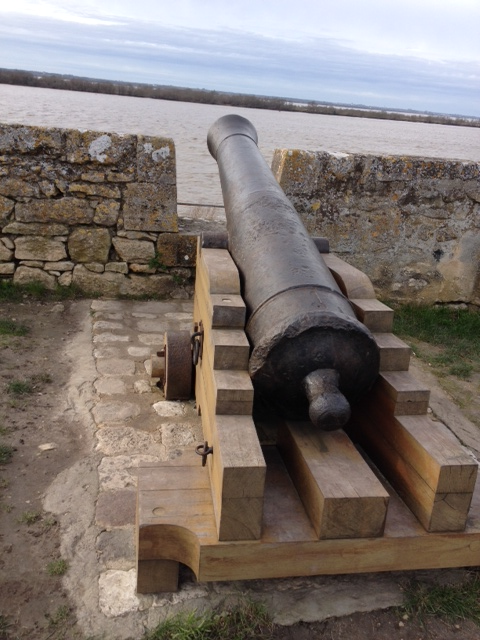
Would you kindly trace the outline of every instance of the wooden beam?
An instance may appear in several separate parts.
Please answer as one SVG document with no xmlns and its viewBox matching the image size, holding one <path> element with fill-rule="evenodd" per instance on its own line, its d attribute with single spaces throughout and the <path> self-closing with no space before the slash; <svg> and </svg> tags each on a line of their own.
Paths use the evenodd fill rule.
<svg viewBox="0 0 480 640">
<path fill-rule="evenodd" d="M 423 415 L 427 413 L 429 404 L 430 392 L 423 384 L 418 382 L 408 371 L 382 371 L 379 375 L 377 380 L 373 388 L 368 395 L 368 401 L 382 408 L 385 413 L 389 415 Z"/>
<path fill-rule="evenodd" d="M 219 316 L 215 317 L 215 295 L 230 299 L 236 294 L 239 281 L 237 270 L 227 250 L 202 249 L 198 255 L 194 310 L 194 321 L 202 326 L 204 334 L 201 358 L 196 369 L 196 394 L 197 406 L 201 415 L 205 440 L 213 447 L 213 454 L 208 456 L 208 465 L 218 540 L 259 539 L 261 531 L 264 486 L 266 469 L 265 463 L 252 418 L 253 400 L 253 386 L 247 370 L 250 347 L 244 331 L 238 328 L 239 316 L 245 317 L 245 306 L 237 301 Z M 218 321 L 223 328 L 213 327 Z"/>
<path fill-rule="evenodd" d="M 334 254 L 329 253 L 327 254 L 322 254 L 323 259 L 334 277 L 340 289 L 348 298 L 359 299 L 375 299 L 376 297 L 373 286 L 367 275 L 344 261 Z"/>
<path fill-rule="evenodd" d="M 356 449 L 352 442 L 341 429 L 330 433 L 312 429 L 312 423 L 289 422 L 281 425 L 279 431 L 278 446 L 288 470 L 318 537 L 323 539 L 334 538 L 356 538 L 381 536 L 383 532 L 388 504 L 388 494 Z"/>
<path fill-rule="evenodd" d="M 157 490 L 150 480 L 146 488 L 143 473 L 140 466 L 138 489 L 140 535 L 138 552 L 140 560 L 174 559 L 187 564 L 195 573 L 199 581 L 238 580 L 323 575 L 478 566 L 480 550 L 480 486 L 477 482 L 466 529 L 462 532 L 427 533 L 396 493 L 391 492 L 383 536 L 349 539 L 319 539 L 306 514 L 297 492 L 275 448 L 269 446 L 265 451 L 268 467 L 265 491 L 265 506 L 261 538 L 257 540 L 233 541 L 218 541 L 210 492 L 206 489 L 196 489 L 202 485 L 205 469 L 193 463 L 189 452 L 187 464 L 183 458 L 158 464 L 158 472 L 149 477 L 158 479 L 162 488 Z M 173 466 L 181 466 L 181 492 L 169 478 Z M 188 498 L 192 491 L 197 495 Z"/>
<path fill-rule="evenodd" d="M 374 333 L 373 336 L 380 350 L 380 371 L 407 371 L 409 367 L 411 352 L 411 348 L 404 342 L 391 333 Z"/>
<path fill-rule="evenodd" d="M 460 444 L 449 430 L 439 422 L 433 422 L 426 415 L 406 416 L 391 416 L 380 406 L 366 400 L 355 407 L 347 430 L 359 442 L 422 524 L 427 531 L 462 531 L 465 527 L 471 498 L 477 475 L 478 465 L 472 457 Z"/>
<path fill-rule="evenodd" d="M 354 298 L 350 300 L 357 317 L 371 332 L 384 333 L 392 332 L 393 326 L 394 311 L 386 305 L 375 299 L 371 298 L 365 299 Z"/>
</svg>

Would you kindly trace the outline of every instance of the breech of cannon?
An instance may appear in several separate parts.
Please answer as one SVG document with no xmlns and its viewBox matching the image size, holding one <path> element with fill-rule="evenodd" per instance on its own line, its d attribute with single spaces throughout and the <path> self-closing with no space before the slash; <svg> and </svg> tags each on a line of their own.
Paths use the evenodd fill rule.
<svg viewBox="0 0 480 640">
<path fill-rule="evenodd" d="M 379 350 L 371 334 L 356 318 L 349 302 L 340 290 L 298 215 L 280 187 L 257 147 L 257 132 L 249 121 L 237 115 L 228 115 L 215 122 L 208 133 L 208 148 L 218 164 L 227 220 L 228 248 L 240 274 L 243 297 L 247 306 L 246 332 L 252 346 L 249 369 L 255 391 L 256 402 L 281 415 L 299 418 L 308 414 L 315 425 L 326 430 L 340 428 L 349 420 L 351 403 L 360 398 L 372 385 L 378 375 L 379 365 Z"/>
</svg>

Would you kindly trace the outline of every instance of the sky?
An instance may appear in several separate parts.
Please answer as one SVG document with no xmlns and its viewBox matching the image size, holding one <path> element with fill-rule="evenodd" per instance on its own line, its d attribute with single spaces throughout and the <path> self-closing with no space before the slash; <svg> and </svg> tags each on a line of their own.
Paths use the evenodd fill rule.
<svg viewBox="0 0 480 640">
<path fill-rule="evenodd" d="M 480 117 L 480 0 L 23 0 L 0 0 L 0 67 L 68 74 L 96 78 L 168 85 L 399 109 L 408 109 Z"/>
</svg>

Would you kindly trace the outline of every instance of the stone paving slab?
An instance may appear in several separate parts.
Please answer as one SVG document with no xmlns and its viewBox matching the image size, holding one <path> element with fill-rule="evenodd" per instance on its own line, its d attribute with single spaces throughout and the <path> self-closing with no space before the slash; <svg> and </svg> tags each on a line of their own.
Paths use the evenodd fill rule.
<svg viewBox="0 0 480 640">
<path fill-rule="evenodd" d="M 50 488 L 45 501 L 46 510 L 54 512 L 61 524 L 62 554 L 69 562 L 69 569 L 63 581 L 76 607 L 77 618 L 86 636 L 136 640 L 165 617 L 179 611 L 221 607 L 223 603 L 242 599 L 247 594 L 264 602 L 275 622 L 288 625 L 302 620 L 311 621 L 402 604 L 401 581 L 406 575 L 327 576 L 281 580 L 197 584 L 189 580 L 183 582 L 179 591 L 171 594 L 139 595 L 135 594 L 135 501 L 138 464 L 143 461 L 156 462 L 175 458 L 183 448 L 195 446 L 203 441 L 200 419 L 196 414 L 194 402 L 169 402 L 149 374 L 149 356 L 163 347 L 163 331 L 170 329 L 191 329 L 193 303 L 189 301 L 136 301 L 96 300 L 91 302 L 90 317 L 84 318 L 83 329 L 68 348 L 78 363 L 69 384 L 69 401 L 78 416 L 83 416 L 85 427 L 85 458 L 60 475 Z"/>
</svg>

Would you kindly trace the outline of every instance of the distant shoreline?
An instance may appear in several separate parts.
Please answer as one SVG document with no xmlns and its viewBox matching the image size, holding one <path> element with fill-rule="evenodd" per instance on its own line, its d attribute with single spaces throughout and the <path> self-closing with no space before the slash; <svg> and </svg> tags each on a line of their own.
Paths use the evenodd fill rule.
<svg viewBox="0 0 480 640">
<path fill-rule="evenodd" d="M 42 72 L 20 70 L 0 69 L 0 84 L 5 84 L 106 94 L 208 104 L 213 104 L 236 107 L 302 112 L 325 115 L 339 115 L 353 117 L 428 123 L 457 126 L 480 127 L 480 118 L 432 113 L 423 113 L 410 110 L 385 109 L 360 105 L 350 105 L 327 103 L 298 99 L 263 96 L 161 85 L 105 80 Z"/>
</svg>

